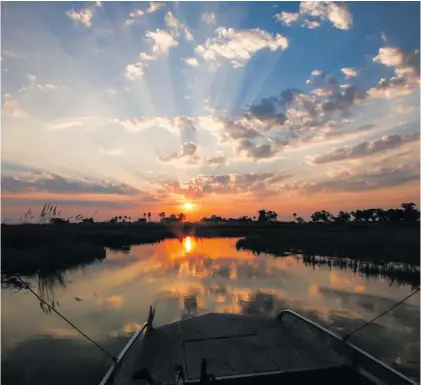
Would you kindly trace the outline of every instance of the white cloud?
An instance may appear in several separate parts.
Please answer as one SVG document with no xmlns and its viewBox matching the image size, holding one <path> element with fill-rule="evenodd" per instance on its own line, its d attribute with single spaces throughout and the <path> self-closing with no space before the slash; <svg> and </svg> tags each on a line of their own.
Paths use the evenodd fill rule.
<svg viewBox="0 0 421 385">
<path fill-rule="evenodd" d="M 300 4 L 298 13 L 284 12 L 279 13 L 274 16 L 278 21 L 287 26 L 290 26 L 299 20 L 303 20 L 301 27 L 312 29 L 319 27 L 321 25 L 320 21 L 329 20 L 337 29 L 348 30 L 352 27 L 353 18 L 346 6 L 337 4 L 330 1 L 302 1 Z M 309 19 L 310 16 L 313 19 Z"/>
<path fill-rule="evenodd" d="M 393 47 L 381 47 L 377 56 L 373 58 L 373 61 L 388 66 L 397 67 L 402 66 L 405 62 L 407 57 L 404 51 L 399 48 Z"/>
<path fill-rule="evenodd" d="M 139 78 L 143 75 L 143 72 L 144 64 L 139 62 L 134 64 L 129 64 L 126 66 L 125 73 L 125 77 L 130 80 L 135 80 Z"/>
<path fill-rule="evenodd" d="M 10 97 L 6 97 L 7 93 L 5 96 L 5 100 L 3 105 L 2 112 L 6 115 L 13 118 L 22 118 L 27 116 L 27 113 L 22 109 L 20 107 L 17 100 L 13 99 Z"/>
<path fill-rule="evenodd" d="M 64 118 L 58 119 L 48 125 L 49 128 L 55 130 L 64 129 L 77 126 L 80 126 L 87 123 L 91 122 L 96 118 L 92 116 L 81 116 L 79 117 L 75 116 L 75 117 Z"/>
<path fill-rule="evenodd" d="M 189 129 L 194 132 L 195 128 L 194 123 L 194 118 L 182 117 L 162 117 L 157 116 L 153 117 L 140 117 L 128 119 L 120 120 L 116 120 L 116 122 L 120 123 L 128 132 L 132 133 L 136 133 L 154 128 L 160 127 L 166 129 L 170 132 L 176 135 L 179 135 L 182 128 Z"/>
<path fill-rule="evenodd" d="M 37 88 L 43 91 L 55 90 L 59 87 L 53 84 L 37 84 Z"/>
<path fill-rule="evenodd" d="M 381 98 L 392 98 L 398 96 L 410 94 L 414 89 L 419 87 L 420 81 L 420 52 L 417 50 L 413 52 L 406 52 L 399 48 L 393 47 L 381 47 L 377 56 L 373 58 L 373 61 L 386 66 L 395 68 L 395 75 L 387 79 L 383 78 L 379 81 L 378 85 L 368 91 L 371 96 Z"/>
<path fill-rule="evenodd" d="M 311 75 L 316 76 L 324 76 L 324 72 L 321 70 L 313 70 L 311 73 Z"/>
<path fill-rule="evenodd" d="M 103 145 L 99 145 L 98 147 L 98 151 L 102 154 L 107 155 L 121 155 L 123 152 L 123 150 L 119 148 L 115 148 Z"/>
<path fill-rule="evenodd" d="M 330 89 L 317 88 L 317 89 L 312 90 L 312 94 L 313 93 L 319 96 L 327 96 L 331 95 L 334 91 Z"/>
<path fill-rule="evenodd" d="M 170 48 L 178 45 L 178 43 L 170 32 L 163 30 L 157 29 L 156 32 L 147 31 L 146 36 L 151 42 L 153 44 L 152 51 L 157 54 L 167 54 Z"/>
<path fill-rule="evenodd" d="M 202 15 L 202 19 L 205 23 L 210 24 L 216 24 L 216 17 L 214 13 L 203 13 Z"/>
<path fill-rule="evenodd" d="M 138 9 L 136 10 L 131 12 L 129 15 L 130 18 L 135 18 L 141 16 L 145 15 L 144 14 L 144 11 L 140 9 Z"/>
<path fill-rule="evenodd" d="M 186 27 L 184 27 L 185 38 L 187 41 L 191 41 L 194 40 L 194 37 L 190 30 Z"/>
<path fill-rule="evenodd" d="M 320 22 L 316 21 L 310 21 L 306 19 L 305 19 L 301 25 L 301 27 L 309 29 L 314 29 L 320 27 Z"/>
<path fill-rule="evenodd" d="M 352 77 L 356 77 L 357 75 L 357 71 L 355 69 L 348 67 L 344 67 L 346 68 L 342 68 L 341 70 L 344 74 L 347 79 Z"/>
<path fill-rule="evenodd" d="M 190 66 L 195 67 L 197 67 L 199 64 L 198 60 L 196 59 L 197 58 L 192 57 L 184 59 L 185 63 Z"/>
<path fill-rule="evenodd" d="M 353 18 L 346 6 L 337 4 L 329 1 L 325 1 L 311 2 L 304 1 L 300 3 L 300 14 L 322 20 L 327 20 L 331 21 L 334 26 L 339 29 L 346 30 L 350 29 L 352 25 Z"/>
<path fill-rule="evenodd" d="M 140 59 L 147 61 L 149 61 L 156 60 L 156 56 L 151 55 L 144 52 L 141 52 L 139 55 Z"/>
<path fill-rule="evenodd" d="M 299 13 L 294 13 L 282 11 L 283 12 L 274 15 L 274 17 L 276 20 L 276 21 L 280 22 L 285 25 L 288 26 L 292 25 L 293 23 L 297 21 L 299 17 Z"/>
<path fill-rule="evenodd" d="M 93 10 L 90 8 L 84 8 L 76 12 L 74 9 L 66 12 L 66 15 L 70 18 L 76 22 L 80 23 L 82 25 L 86 28 L 90 28 L 92 25 L 93 15 L 94 17 Z"/>
<path fill-rule="evenodd" d="M 179 30 L 183 30 L 185 37 L 186 40 L 190 41 L 194 39 L 193 35 L 189 29 L 182 23 L 169 11 L 168 11 L 164 19 L 166 25 L 171 29 L 175 31 L 175 36 L 179 37 Z"/>
<path fill-rule="evenodd" d="M 165 3 L 163 2 L 152 2 L 154 1 L 150 2 L 149 6 L 146 11 L 148 13 L 153 13 L 157 11 L 165 6 Z"/>
<path fill-rule="evenodd" d="M 173 12 L 168 11 L 164 18 L 165 23 L 169 28 L 173 28 L 176 29 L 180 28 L 181 23 L 180 22 L 172 13 Z"/>
<path fill-rule="evenodd" d="M 269 50 L 274 51 L 281 49 L 285 50 L 288 46 L 288 39 L 278 33 L 274 36 L 266 31 L 258 29 L 246 30 L 239 30 L 221 27 L 216 29 L 216 37 L 207 39 L 205 43 L 195 47 L 195 52 L 207 61 L 216 60 L 220 58 L 226 59 L 236 68 L 244 65 L 254 54 L 260 50 L 268 48 Z"/>
<path fill-rule="evenodd" d="M 130 26 L 131 25 L 142 16 L 144 15 L 144 11 L 142 9 L 138 9 L 129 13 L 129 18 L 125 21 L 124 25 L 126 26 Z"/>
</svg>

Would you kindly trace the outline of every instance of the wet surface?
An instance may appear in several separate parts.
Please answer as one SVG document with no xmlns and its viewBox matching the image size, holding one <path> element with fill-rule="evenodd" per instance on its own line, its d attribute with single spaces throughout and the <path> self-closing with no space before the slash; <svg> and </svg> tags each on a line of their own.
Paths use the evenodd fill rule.
<svg viewBox="0 0 421 385">
<path fill-rule="evenodd" d="M 398 279 L 393 281 L 387 277 L 368 275 L 362 272 L 327 264 L 306 263 L 300 256 L 275 257 L 265 254 L 255 255 L 250 252 L 236 250 L 236 239 L 196 239 L 188 237 L 182 240 L 170 239 L 157 244 L 134 246 L 128 251 L 107 251 L 107 258 L 86 267 L 45 276 L 27 278 L 46 300 L 55 302 L 58 309 L 88 335 L 114 354 L 118 354 L 127 339 L 146 318 L 150 304 L 156 308 L 155 323 L 162 324 L 194 314 L 212 311 L 221 312 L 275 315 L 283 308 L 291 308 L 326 326 L 338 334 L 345 334 L 393 305 L 412 291 L 412 286 Z M 98 384 L 110 364 L 109 359 L 55 314 L 47 314 L 33 295 L 24 290 L 19 291 L 8 289 L 2 291 L 2 379 L 4 384 Z M 352 337 L 350 341 L 406 374 L 419 380 L 420 300 L 418 293 L 402 305 Z"/>
</svg>

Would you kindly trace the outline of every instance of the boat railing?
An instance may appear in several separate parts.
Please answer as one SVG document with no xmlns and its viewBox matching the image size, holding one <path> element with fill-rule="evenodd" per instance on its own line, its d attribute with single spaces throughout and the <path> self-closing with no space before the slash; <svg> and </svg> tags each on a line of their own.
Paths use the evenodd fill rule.
<svg viewBox="0 0 421 385">
<path fill-rule="evenodd" d="M 350 361 L 351 366 L 353 366 L 355 370 L 362 372 L 366 377 L 374 377 L 382 382 L 386 384 L 403 385 L 418 385 L 416 382 L 405 376 L 391 367 L 372 356 L 351 343 L 342 339 L 342 338 L 322 326 L 290 309 L 285 309 L 280 311 L 276 319 L 281 320 L 286 316 L 291 316 L 305 323 L 314 329 L 321 332 L 330 339 L 339 349 L 339 354 L 344 354 Z"/>
<path fill-rule="evenodd" d="M 140 335 L 145 331 L 145 333 L 149 322 L 145 322 L 142 326 L 138 328 L 129 341 L 120 353 L 115 362 L 110 368 L 100 383 L 100 385 L 109 385 L 113 383 L 113 379 L 117 372 L 121 363 L 127 352 L 135 342 Z"/>
</svg>

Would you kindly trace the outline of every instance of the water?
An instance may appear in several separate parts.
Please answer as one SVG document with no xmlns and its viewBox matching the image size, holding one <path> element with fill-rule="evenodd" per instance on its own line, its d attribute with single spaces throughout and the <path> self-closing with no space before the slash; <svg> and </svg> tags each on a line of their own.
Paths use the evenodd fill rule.
<svg viewBox="0 0 421 385">
<path fill-rule="evenodd" d="M 293 308 L 340 334 L 346 333 L 380 313 L 411 292 L 411 286 L 379 277 L 367 277 L 347 269 L 339 269 L 334 267 L 305 265 L 299 256 L 275 257 L 265 254 L 257 255 L 235 249 L 236 239 L 194 239 L 189 237 L 182 240 L 167 240 L 158 244 L 135 246 L 128 252 L 108 251 L 106 259 L 82 269 L 70 270 L 52 277 L 30 278 L 30 282 L 41 291 L 43 297 L 58 304 L 61 312 L 68 317 L 89 336 L 115 354 L 119 352 L 131 334 L 146 318 L 150 304 L 156 308 L 155 321 L 158 325 L 196 313 L 208 312 L 257 313 L 273 316 L 282 308 Z M 2 379 L 4 384 L 98 384 L 110 364 L 109 359 L 53 313 L 47 314 L 41 309 L 37 300 L 33 295 L 24 291 L 2 290 Z M 406 374 L 419 380 L 420 300 L 418 293 L 395 310 L 352 337 L 351 341 Z"/>
</svg>

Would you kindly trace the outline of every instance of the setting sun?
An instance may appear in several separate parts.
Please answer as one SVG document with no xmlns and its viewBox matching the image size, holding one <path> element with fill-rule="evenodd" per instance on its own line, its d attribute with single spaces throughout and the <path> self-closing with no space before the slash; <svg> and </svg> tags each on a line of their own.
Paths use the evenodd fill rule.
<svg viewBox="0 0 421 385">
<path fill-rule="evenodd" d="M 188 210 L 192 210 L 194 206 L 191 202 L 185 202 L 183 206 L 184 208 L 184 209 Z"/>
</svg>

